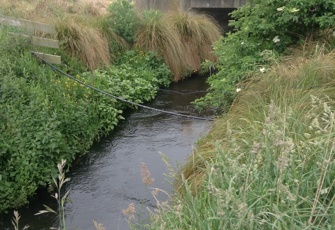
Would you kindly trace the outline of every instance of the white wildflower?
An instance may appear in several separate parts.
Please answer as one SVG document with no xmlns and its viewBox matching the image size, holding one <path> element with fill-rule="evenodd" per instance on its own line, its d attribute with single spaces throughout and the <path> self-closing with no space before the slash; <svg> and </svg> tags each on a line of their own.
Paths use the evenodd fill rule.
<svg viewBox="0 0 335 230">
<path fill-rule="evenodd" d="M 261 73 L 264 73 L 266 71 L 265 67 L 263 67 L 259 69 Z"/>
<path fill-rule="evenodd" d="M 236 88 L 236 91 L 237 93 L 241 91 L 241 88 Z"/>
<path fill-rule="evenodd" d="M 246 43 L 242 42 L 241 41 L 241 45 L 244 45 Z"/>
<path fill-rule="evenodd" d="M 276 43 L 280 42 L 279 36 L 275 36 L 273 39 L 273 42 Z"/>
<path fill-rule="evenodd" d="M 299 11 L 300 10 L 296 8 L 292 8 L 288 11 L 291 13 L 294 13 Z"/>
<path fill-rule="evenodd" d="M 277 7 L 277 11 L 282 11 L 286 8 L 285 7 L 285 6 L 278 8 Z"/>
<path fill-rule="evenodd" d="M 323 194 L 327 194 L 329 190 L 329 187 L 327 188 L 322 189 L 320 193 L 323 195 Z"/>
</svg>

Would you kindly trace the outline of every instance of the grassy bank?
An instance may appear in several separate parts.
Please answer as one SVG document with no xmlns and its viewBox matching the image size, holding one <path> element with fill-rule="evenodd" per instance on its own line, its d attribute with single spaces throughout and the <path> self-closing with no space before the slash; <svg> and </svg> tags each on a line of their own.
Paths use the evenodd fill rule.
<svg viewBox="0 0 335 230">
<path fill-rule="evenodd" d="M 331 229 L 335 224 L 334 202 L 335 198 L 335 156 L 334 152 L 335 122 L 334 110 L 335 88 L 335 50 L 327 50 L 321 45 L 311 45 L 310 50 L 296 50 L 292 56 L 286 56 L 269 70 L 266 74 L 257 74 L 244 83 L 228 113 L 217 120 L 209 134 L 201 140 L 176 181 L 176 192 L 169 203 L 162 201 L 157 202 L 158 210 L 150 212 L 151 224 L 144 227 L 150 229 Z M 132 223 L 134 230 L 139 228 L 136 224 Z"/>
</svg>

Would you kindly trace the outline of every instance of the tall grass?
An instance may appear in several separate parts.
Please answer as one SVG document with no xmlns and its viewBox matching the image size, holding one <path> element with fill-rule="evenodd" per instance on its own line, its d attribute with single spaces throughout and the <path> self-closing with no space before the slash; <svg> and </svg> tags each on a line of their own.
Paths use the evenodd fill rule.
<svg viewBox="0 0 335 230">
<path fill-rule="evenodd" d="M 132 5 L 127 1 L 102 1 L 79 0 L 75 1 L 63 0 L 52 1 L 42 0 L 21 1 L 15 0 L 11 1 L 1 0 L 2 8 L 0 12 L 6 15 L 28 19 L 51 24 L 56 24 L 57 36 L 61 43 L 63 50 L 72 57 L 76 58 L 81 61 L 91 70 L 111 63 L 121 53 L 128 49 L 135 48 L 156 52 L 164 61 L 173 73 L 174 81 L 178 81 L 199 70 L 201 62 L 205 60 L 215 61 L 216 57 L 212 53 L 212 44 L 219 39 L 221 32 L 215 20 L 208 16 L 194 12 L 178 12 L 178 1 L 169 1 L 169 8 L 174 10 L 168 13 L 152 10 L 141 12 L 136 12 Z M 107 5 L 114 2 L 109 7 L 107 12 Z"/>
<path fill-rule="evenodd" d="M 195 12 L 179 11 L 170 11 L 167 15 L 168 22 L 173 25 L 174 29 L 178 32 L 183 44 L 183 54 L 189 68 L 194 71 L 198 71 L 200 68 L 200 64 L 205 60 L 216 61 L 216 57 L 212 54 L 212 44 L 219 39 L 221 35 L 221 31 L 220 27 L 214 19 L 207 15 Z"/>
<path fill-rule="evenodd" d="M 59 39 L 63 50 L 72 57 L 74 57 L 81 61 L 88 69 L 92 70 L 102 66 L 110 64 L 109 43 L 106 33 L 102 33 L 100 29 L 96 27 L 96 21 L 103 17 L 106 13 L 107 4 L 113 1 L 100 1 L 78 0 L 77 1 L 61 0 L 54 1 L 42 0 L 20 1 L 16 0 L 10 1 L 0 0 L 0 4 L 2 4 L 1 10 L 3 14 L 7 15 L 56 25 L 57 35 L 57 39 Z"/>
<path fill-rule="evenodd" d="M 195 151 L 182 171 L 178 185 L 179 191 L 170 205 L 160 208 L 158 212 L 151 214 L 151 229 L 331 229 L 335 223 L 335 189 L 335 155 L 334 151 L 335 123 L 334 103 L 335 75 L 335 52 L 327 53 L 319 45 L 311 56 L 302 58 L 290 57 L 267 73 L 253 78 L 243 86 L 229 113 L 218 120 L 209 136 L 200 142 L 199 149 Z"/>
<path fill-rule="evenodd" d="M 109 47 L 107 38 L 102 34 L 99 30 L 85 24 L 77 20 L 73 17 L 69 17 L 58 20 L 56 24 L 57 37 L 61 42 L 62 47 L 70 56 L 78 58 L 80 60 L 91 70 L 95 69 L 103 65 L 108 65 L 110 62 L 110 55 L 108 47 Z"/>
<path fill-rule="evenodd" d="M 137 29 L 135 46 L 145 50 L 155 51 L 159 56 L 163 58 L 165 62 L 173 73 L 174 77 L 174 81 L 178 81 L 185 75 L 187 71 L 187 67 L 186 62 L 184 58 L 183 51 L 183 46 L 180 38 L 178 34 L 168 22 L 164 18 L 162 14 L 159 11 L 151 10 L 143 13 L 138 30 Z"/>
<path fill-rule="evenodd" d="M 31 0 L 27 1 L 17 0 L 0 0 L 1 10 L 3 14 L 32 20 L 35 20 L 47 23 L 52 23 L 56 18 L 63 17 L 69 15 L 84 15 L 91 18 L 105 13 L 107 5 L 114 1 L 102 0 L 97 1 L 81 0 L 72 1 L 70 0 Z"/>
<path fill-rule="evenodd" d="M 170 68 L 174 75 L 174 82 L 182 79 L 188 74 L 199 70 L 201 62 L 205 60 L 215 61 L 216 59 L 212 52 L 212 44 L 219 39 L 221 35 L 220 27 L 218 25 L 213 19 L 206 15 L 193 12 L 189 12 L 171 11 L 163 15 L 157 11 L 148 11 L 143 14 L 140 27 L 139 28 L 136 35 L 136 46 L 145 49 L 157 52 L 165 61 L 165 62 Z"/>
</svg>

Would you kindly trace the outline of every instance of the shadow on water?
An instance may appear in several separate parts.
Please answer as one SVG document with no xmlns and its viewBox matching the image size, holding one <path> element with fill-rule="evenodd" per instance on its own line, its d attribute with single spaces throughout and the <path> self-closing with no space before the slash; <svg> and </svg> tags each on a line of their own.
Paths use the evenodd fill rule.
<svg viewBox="0 0 335 230">
<path fill-rule="evenodd" d="M 66 189 L 70 189 L 69 197 L 73 204 L 66 204 L 66 218 L 68 229 L 94 229 L 93 219 L 103 224 L 106 229 L 127 230 L 129 227 L 122 212 L 131 203 L 135 204 L 136 209 L 142 208 L 143 212 L 147 207 L 152 208 L 156 206 L 156 202 L 151 194 L 151 190 L 141 181 L 141 163 L 145 162 L 154 180 L 152 187 L 156 187 L 171 193 L 171 179 L 165 176 L 168 170 L 160 154 L 161 152 L 168 157 L 175 168 L 184 162 L 186 158 L 191 152 L 196 141 L 208 131 L 212 122 L 204 120 L 195 120 L 161 113 L 145 109 L 140 109 L 128 114 L 126 120 L 108 136 L 92 146 L 88 154 L 81 158 L 68 175 L 71 179 Z M 191 115 L 197 115 L 190 103 L 197 98 L 204 96 L 207 87 L 204 77 L 196 76 L 174 85 L 165 90 L 160 91 L 156 99 L 146 105 L 156 108 Z M 43 204 L 54 206 L 54 202 L 46 192 L 39 192 L 31 201 L 31 205 L 20 210 L 21 218 L 21 225 L 29 224 L 31 229 L 48 229 L 57 223 L 57 217 L 52 215 L 34 216 L 33 214 L 44 208 Z M 5 215 L 0 218 L 0 229 L 7 229 L 11 227 L 10 221 L 11 215 Z M 164 201 L 169 198 L 162 193 L 157 197 Z M 142 219 L 146 218 L 145 214 Z"/>
</svg>

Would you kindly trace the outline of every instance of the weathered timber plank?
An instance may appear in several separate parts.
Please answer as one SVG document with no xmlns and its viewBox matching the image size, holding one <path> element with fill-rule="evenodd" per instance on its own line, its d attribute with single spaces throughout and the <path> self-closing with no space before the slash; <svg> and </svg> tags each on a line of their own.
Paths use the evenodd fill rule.
<svg viewBox="0 0 335 230">
<path fill-rule="evenodd" d="M 9 33 L 9 34 L 14 36 L 21 37 L 29 39 L 32 44 L 32 45 L 36 46 L 40 46 L 52 48 L 59 48 L 59 42 L 58 40 L 43 38 L 21 34 L 13 33 Z"/>
<path fill-rule="evenodd" d="M 50 63 L 55 64 L 61 64 L 61 57 L 56 55 L 52 55 L 38 52 L 31 52 L 34 54 L 38 56 L 44 60 Z"/>
<path fill-rule="evenodd" d="M 35 31 L 39 31 L 48 33 L 55 34 L 56 32 L 55 26 L 42 23 L 35 22 L 27 20 L 22 19 L 18 19 L 2 16 L 0 16 L 0 24 L 18 27 L 22 27 L 23 28 Z"/>
</svg>

